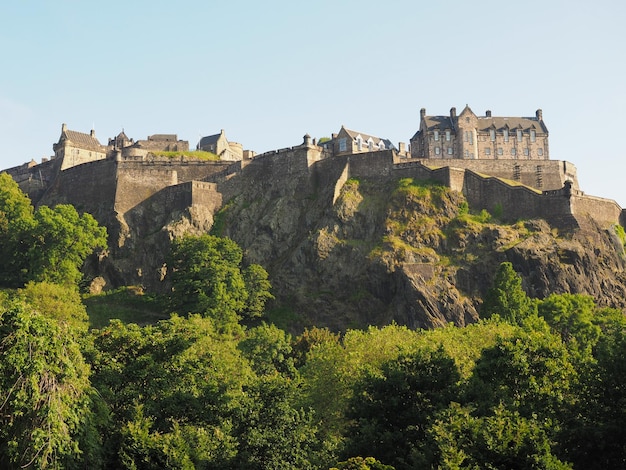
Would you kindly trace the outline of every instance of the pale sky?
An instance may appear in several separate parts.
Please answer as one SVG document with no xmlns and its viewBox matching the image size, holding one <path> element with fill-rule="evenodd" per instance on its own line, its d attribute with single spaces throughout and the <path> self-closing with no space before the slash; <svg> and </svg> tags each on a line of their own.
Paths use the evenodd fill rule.
<svg viewBox="0 0 626 470">
<path fill-rule="evenodd" d="M 177 134 L 194 148 L 200 137 L 225 130 L 227 138 L 259 153 L 302 143 L 304 133 L 319 138 L 338 132 L 341 126 L 407 144 L 419 126 L 419 109 L 425 107 L 428 114 L 446 115 L 453 106 L 460 112 L 467 103 L 478 116 L 490 108 L 494 116 L 533 116 L 540 107 L 550 133 L 550 158 L 569 161 L 577 167 L 580 186 L 587 194 L 614 199 L 626 208 L 626 116 L 626 2 L 619 0 L 444 1 L 395 0 L 245 1 L 155 0 L 147 1 L 10 0 L 0 4 L 0 55 L 2 62 L 0 77 L 0 170 L 49 156 L 65 122 L 71 130 L 88 133 L 92 128 L 103 145 L 123 129 L 135 141 L 157 133 Z"/>
</svg>

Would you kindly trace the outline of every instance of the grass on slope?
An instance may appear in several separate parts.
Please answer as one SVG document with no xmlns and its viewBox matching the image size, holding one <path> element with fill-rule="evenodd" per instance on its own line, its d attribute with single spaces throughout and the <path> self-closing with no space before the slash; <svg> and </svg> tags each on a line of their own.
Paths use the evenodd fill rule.
<svg viewBox="0 0 626 470">
<path fill-rule="evenodd" d="M 91 328 L 102 328 L 108 325 L 110 319 L 118 319 L 125 323 L 136 323 L 140 325 L 151 324 L 170 317 L 165 300 L 151 295 L 144 295 L 139 288 L 125 287 L 107 293 L 86 296 L 83 300 L 86 307 Z"/>
</svg>

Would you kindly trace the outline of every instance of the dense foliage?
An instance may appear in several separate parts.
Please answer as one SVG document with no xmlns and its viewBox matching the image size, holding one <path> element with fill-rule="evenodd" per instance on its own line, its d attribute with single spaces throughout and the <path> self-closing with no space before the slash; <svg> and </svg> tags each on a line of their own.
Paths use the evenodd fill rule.
<svg viewBox="0 0 626 470">
<path fill-rule="evenodd" d="M 74 269 L 103 235 L 90 220 L 65 207 L 34 211 L 17 189 L 4 181 L 0 195 L 0 236 L 8 264 L 2 269 L 3 285 L 19 287 L 0 292 L 0 464 L 1 468 L 238 469 L 366 469 L 461 468 L 515 469 L 620 468 L 626 467 L 626 385 L 626 323 L 621 311 L 598 307 L 592 297 L 558 293 L 541 300 L 528 298 L 510 264 L 502 263 L 483 305 L 483 320 L 463 328 L 449 327 L 417 332 L 398 325 L 337 333 L 314 327 L 295 337 L 263 320 L 264 302 L 271 297 L 267 273 L 259 266 L 242 266 L 242 251 L 230 240 L 207 236 L 182 238 L 173 244 L 171 262 L 174 290 L 163 302 L 179 313 L 145 326 L 114 320 L 102 328 L 89 330 Z M 36 259 L 28 253 L 32 239 L 42 239 Z M 20 246 L 22 259 L 7 249 Z M 83 240 L 78 244 L 66 243 L 70 237 Z"/>
</svg>

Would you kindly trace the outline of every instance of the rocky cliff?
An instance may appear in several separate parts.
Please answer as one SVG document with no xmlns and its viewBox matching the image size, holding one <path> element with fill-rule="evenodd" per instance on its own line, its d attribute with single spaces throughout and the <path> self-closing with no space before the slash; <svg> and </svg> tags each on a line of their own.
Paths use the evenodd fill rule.
<svg viewBox="0 0 626 470">
<path fill-rule="evenodd" d="M 243 246 L 249 260 L 264 265 L 270 273 L 278 305 L 292 313 L 291 318 L 298 326 L 321 325 L 336 329 L 394 322 L 417 328 L 433 328 L 450 322 L 463 325 L 478 319 L 481 298 L 488 288 L 499 263 L 510 260 L 522 276 L 528 295 L 541 298 L 553 292 L 587 293 L 596 297 L 601 305 L 624 308 L 626 304 L 626 265 L 623 243 L 613 229 L 603 230 L 591 221 L 580 229 L 561 234 L 542 220 L 529 220 L 508 224 L 499 223 L 479 208 L 468 208 L 463 196 L 444 187 L 410 179 L 349 179 L 333 204 L 329 187 L 307 185 L 307 181 L 294 180 L 276 193 L 256 190 L 251 184 L 220 213 L 222 234 L 231 237 Z"/>
<path fill-rule="evenodd" d="M 234 179 L 208 170 L 202 178 L 214 189 L 198 188 L 216 194 L 195 198 L 184 185 L 195 185 L 190 181 L 180 181 L 183 168 L 179 170 L 177 184 L 168 186 L 172 171 L 152 170 L 152 181 L 139 173 L 127 182 L 123 201 L 140 200 L 142 202 L 120 205 L 121 177 L 113 162 L 98 163 L 99 179 L 89 186 L 88 200 L 75 200 L 76 181 L 85 182 L 95 170 L 78 169 L 59 178 L 40 203 L 68 202 L 94 214 L 109 230 L 110 242 L 109 252 L 91 260 L 85 268 L 90 277 L 106 287 L 142 284 L 147 290 L 168 290 L 166 256 L 171 239 L 186 233 L 211 232 L 231 238 L 243 247 L 246 262 L 262 264 L 269 273 L 276 299 L 270 307 L 269 317 L 296 331 L 310 325 L 327 326 L 334 330 L 395 322 L 415 328 L 431 328 L 450 323 L 464 325 L 478 318 L 481 301 L 500 262 L 509 261 L 522 276 L 525 289 L 534 298 L 564 292 L 591 294 L 603 305 L 626 308 L 626 260 L 621 229 L 599 227 L 590 219 L 579 228 L 560 232 L 541 219 L 502 223 L 508 214 L 481 212 L 482 207 L 470 207 L 462 194 L 431 182 L 405 177 L 394 176 L 394 172 L 366 171 L 350 179 L 348 159 L 324 158 L 312 165 L 295 150 L 291 157 L 265 158 L 247 166 Z M 151 196 L 142 198 L 141 193 L 149 187 Z M 167 186 L 156 192 L 156 181 Z"/>
</svg>

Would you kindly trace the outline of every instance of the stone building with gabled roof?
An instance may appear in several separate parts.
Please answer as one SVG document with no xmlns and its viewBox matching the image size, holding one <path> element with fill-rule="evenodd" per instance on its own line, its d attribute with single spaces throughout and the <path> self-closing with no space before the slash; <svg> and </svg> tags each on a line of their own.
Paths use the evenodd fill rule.
<svg viewBox="0 0 626 470">
<path fill-rule="evenodd" d="M 241 161 L 244 157 L 243 147 L 240 143 L 234 142 L 229 142 L 226 137 L 224 129 L 222 129 L 220 133 L 208 136 L 202 137 L 197 145 L 197 149 L 209 152 L 219 156 L 220 160 L 229 161 Z"/>
<path fill-rule="evenodd" d="M 61 170 L 63 170 L 77 165 L 106 158 L 106 147 L 102 146 L 95 135 L 95 130 L 91 130 L 89 134 L 73 131 L 68 129 L 65 123 L 62 126 L 62 131 L 58 142 L 53 145 L 54 154 L 54 158 L 62 160 Z"/>
<path fill-rule="evenodd" d="M 489 109 L 484 116 L 477 116 L 467 105 L 457 117 L 456 108 L 451 108 L 449 116 L 434 116 L 426 115 L 426 110 L 422 108 L 420 114 L 420 128 L 410 140 L 412 158 L 427 159 L 471 159 L 514 160 L 549 160 L 548 131 L 543 120 L 541 109 L 537 110 L 534 117 L 494 117 Z"/>
<path fill-rule="evenodd" d="M 395 149 L 391 141 L 356 131 L 350 130 L 342 126 L 338 134 L 332 134 L 332 139 L 320 145 L 332 151 L 333 155 L 354 154 L 383 150 Z"/>
</svg>

